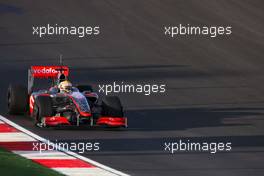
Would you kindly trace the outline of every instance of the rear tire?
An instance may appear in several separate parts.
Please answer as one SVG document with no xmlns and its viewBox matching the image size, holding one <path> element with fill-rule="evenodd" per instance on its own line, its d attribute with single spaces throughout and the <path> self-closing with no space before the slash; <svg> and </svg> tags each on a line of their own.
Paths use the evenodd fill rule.
<svg viewBox="0 0 264 176">
<path fill-rule="evenodd" d="M 33 112 L 33 115 L 36 121 L 36 123 L 40 123 L 42 118 L 45 117 L 49 117 L 53 116 L 52 101 L 51 97 L 47 96 L 40 96 L 36 98 Z"/>
<path fill-rule="evenodd" d="M 7 99 L 8 113 L 12 115 L 14 115 L 23 114 L 27 112 L 28 108 L 28 95 L 27 88 L 23 86 L 17 85 L 10 85 L 8 89 Z"/>
<path fill-rule="evenodd" d="M 101 114 L 102 116 L 117 117 L 123 117 L 124 115 L 123 111 L 123 107 L 122 107 L 120 99 L 116 96 L 105 96 L 107 97 L 103 97 L 102 102 L 102 110 Z"/>
</svg>

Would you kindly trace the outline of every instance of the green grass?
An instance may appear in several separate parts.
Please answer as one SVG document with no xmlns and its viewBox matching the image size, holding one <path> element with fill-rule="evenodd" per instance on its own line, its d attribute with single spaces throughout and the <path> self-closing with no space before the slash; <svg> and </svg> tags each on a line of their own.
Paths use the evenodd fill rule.
<svg viewBox="0 0 264 176">
<path fill-rule="evenodd" d="M 28 159 L 22 157 L 13 153 L 7 151 L 1 148 L 0 149 L 0 175 L 7 176 L 63 176 L 63 175 L 55 171 L 44 167 Z"/>
</svg>

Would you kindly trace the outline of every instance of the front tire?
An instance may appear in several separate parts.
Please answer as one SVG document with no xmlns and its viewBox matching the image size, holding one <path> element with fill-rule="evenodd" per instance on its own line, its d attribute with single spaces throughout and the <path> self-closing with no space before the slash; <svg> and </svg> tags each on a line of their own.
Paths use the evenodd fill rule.
<svg viewBox="0 0 264 176">
<path fill-rule="evenodd" d="M 102 116 L 117 117 L 123 117 L 124 115 L 123 111 L 123 107 L 122 107 L 120 99 L 116 96 L 107 96 L 102 99 L 102 110 L 101 114 Z"/>
<path fill-rule="evenodd" d="M 49 117 L 53 116 L 52 101 L 51 97 L 47 96 L 40 96 L 36 98 L 34 106 L 33 113 L 34 118 L 36 121 L 36 123 L 41 123 L 41 119 L 44 117 Z"/>
</svg>

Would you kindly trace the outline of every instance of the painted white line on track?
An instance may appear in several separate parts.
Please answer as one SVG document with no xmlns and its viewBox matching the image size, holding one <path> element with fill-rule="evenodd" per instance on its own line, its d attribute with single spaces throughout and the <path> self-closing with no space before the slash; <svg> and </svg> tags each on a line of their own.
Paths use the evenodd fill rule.
<svg viewBox="0 0 264 176">
<path fill-rule="evenodd" d="M 116 175 L 108 172 L 105 172 L 105 171 L 99 168 L 54 168 L 54 170 L 58 171 L 64 174 L 66 174 L 72 176 L 114 176 Z"/>
<path fill-rule="evenodd" d="M 19 142 L 24 141 L 22 142 L 26 141 L 28 142 L 29 141 L 36 141 L 35 139 L 21 132 L 9 132 L 5 133 L 0 133 L 0 142 Z"/>
<path fill-rule="evenodd" d="M 94 170 L 94 171 L 103 174 L 107 174 L 109 175 L 101 175 L 104 176 L 130 176 L 127 174 L 112 168 L 85 157 L 80 155 L 73 152 L 64 150 L 63 152 L 74 157 L 87 162 L 99 168 L 95 169 Z M 23 132 L 39 141 L 50 145 L 53 146 L 59 151 L 59 150 L 56 145 L 50 142 L 46 139 L 39 136 L 26 129 L 19 125 L 0 115 L 0 120 L 14 127 L 22 132 Z M 95 176 L 102 176 L 98 174 L 96 175 L 95 173 Z M 105 171 L 109 172 L 109 174 L 107 173 Z M 4 139 L 5 139 L 6 142 L 6 136 Z M 81 170 L 83 169 L 77 168 Z M 67 170 L 69 169 L 64 168 Z M 76 176 L 78 175 L 73 175 Z M 23 141 L 25 141 L 24 139 Z M 59 169 L 58 167 L 57 169 Z M 88 173 L 88 170 L 87 171 Z M 104 170 L 104 173 L 103 172 Z M 91 173 L 90 174 L 91 176 Z"/>
<path fill-rule="evenodd" d="M 41 151 L 43 152 L 35 151 L 11 151 L 26 158 L 31 159 L 75 159 L 75 158 L 62 152 L 56 151 Z"/>
<path fill-rule="evenodd" d="M 0 121 L 0 124 L 4 124 L 4 122 L 2 121 Z"/>
</svg>

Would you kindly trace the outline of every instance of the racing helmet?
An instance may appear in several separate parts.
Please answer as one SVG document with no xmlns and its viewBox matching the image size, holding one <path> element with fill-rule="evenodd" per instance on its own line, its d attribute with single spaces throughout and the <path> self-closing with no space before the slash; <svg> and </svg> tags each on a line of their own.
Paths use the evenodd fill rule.
<svg viewBox="0 0 264 176">
<path fill-rule="evenodd" d="M 70 81 L 66 80 L 66 81 L 61 82 L 58 87 L 59 88 L 61 93 L 70 93 L 72 90 L 72 83 Z"/>
</svg>

